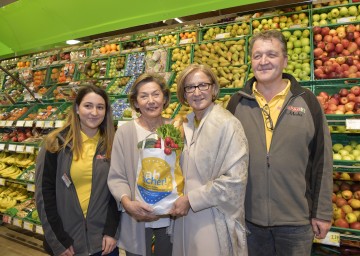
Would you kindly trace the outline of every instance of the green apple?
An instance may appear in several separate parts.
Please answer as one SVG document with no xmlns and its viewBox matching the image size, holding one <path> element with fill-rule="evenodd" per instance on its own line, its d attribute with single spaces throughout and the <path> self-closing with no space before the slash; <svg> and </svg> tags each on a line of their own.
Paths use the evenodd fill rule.
<svg viewBox="0 0 360 256">
<path fill-rule="evenodd" d="M 300 49 L 301 53 L 300 51 L 299 58 L 299 60 L 303 60 L 308 58 L 308 54 L 304 52 L 303 52 L 301 48 L 294 48 L 296 49 Z M 305 72 L 306 74 L 308 73 L 306 72 Z"/>
<path fill-rule="evenodd" d="M 263 25 L 268 23 L 268 20 L 266 19 L 262 19 L 261 22 L 262 26 Z"/>
<path fill-rule="evenodd" d="M 353 149 L 354 148 L 350 145 L 346 145 L 342 148 L 344 149 L 350 153 Z"/>
<path fill-rule="evenodd" d="M 351 201 L 350 206 L 354 209 L 359 209 L 360 207 L 360 200 L 353 198 Z M 358 218 L 358 216 L 360 215 L 356 214 Z"/>
<path fill-rule="evenodd" d="M 298 47 L 297 47 L 293 49 L 293 53 L 300 54 L 302 52 L 302 48 Z M 299 57 L 299 59 L 300 59 L 300 58 Z"/>
<path fill-rule="evenodd" d="M 306 25 L 310 24 L 309 23 L 309 19 L 307 18 L 305 18 L 301 20 L 301 24 Z"/>
<path fill-rule="evenodd" d="M 306 45 L 302 47 L 302 51 L 305 53 L 310 54 L 311 50 L 311 47 L 308 45 Z"/>
<path fill-rule="evenodd" d="M 289 38 L 289 42 L 294 42 L 298 40 L 296 36 L 295 35 L 291 35 Z"/>
<path fill-rule="evenodd" d="M 348 9 L 348 14 L 351 16 L 357 16 L 358 15 L 358 11 L 356 6 L 350 6 Z"/>
<path fill-rule="evenodd" d="M 287 47 L 288 51 L 289 49 L 293 49 L 294 47 L 294 43 L 292 41 L 288 41 L 287 43 Z"/>
<path fill-rule="evenodd" d="M 293 33 L 293 35 L 297 37 L 297 38 L 301 38 L 302 36 L 302 31 L 300 30 L 295 30 Z"/>
<path fill-rule="evenodd" d="M 354 161 L 355 159 L 356 158 L 352 155 L 348 154 L 349 155 L 342 155 L 342 160 L 347 161 Z"/>
<path fill-rule="evenodd" d="M 337 126 L 337 129 L 339 133 L 345 133 L 346 131 L 346 126 Z"/>
<path fill-rule="evenodd" d="M 347 204 L 348 205 L 343 205 L 341 208 L 346 214 L 352 212 L 353 212 L 353 210 L 351 206 Z M 349 192 L 351 192 L 350 190 Z"/>
<path fill-rule="evenodd" d="M 302 47 L 302 43 L 301 40 L 297 40 L 292 43 L 294 43 L 294 47 L 297 48 L 298 48 Z"/>
<path fill-rule="evenodd" d="M 294 65 L 289 63 L 286 68 L 286 69 L 290 71 L 294 71 L 295 70 L 295 66 Z"/>
<path fill-rule="evenodd" d="M 345 217 L 346 220 L 349 224 L 357 221 L 357 217 L 354 213 L 350 212 L 351 213 L 347 213 Z"/>
<path fill-rule="evenodd" d="M 331 15 L 333 18 L 337 18 L 340 14 L 339 9 L 337 8 L 333 8 L 331 11 Z"/>
<path fill-rule="evenodd" d="M 318 26 L 320 26 L 320 23 L 317 21 L 316 21 L 312 23 L 313 27 Z"/>
<path fill-rule="evenodd" d="M 355 149 L 354 148 L 351 152 L 351 153 L 356 159 L 359 155 L 360 157 L 360 150 Z"/>
<path fill-rule="evenodd" d="M 326 13 L 321 13 L 320 16 L 320 22 L 322 20 L 326 20 L 328 16 Z"/>
<path fill-rule="evenodd" d="M 287 41 L 291 35 L 291 32 L 289 31 L 283 31 L 282 33 L 284 36 Z"/>
<path fill-rule="evenodd" d="M 340 16 L 343 17 L 347 16 L 348 14 L 348 8 L 344 7 L 341 7 L 339 11 L 340 12 Z"/>
<path fill-rule="evenodd" d="M 310 30 L 308 29 L 306 29 L 302 31 L 302 37 L 310 38 L 308 37 L 310 37 Z"/>
<path fill-rule="evenodd" d="M 320 15 L 318 14 L 314 14 L 312 17 L 314 22 L 316 22 L 320 21 Z"/>
<path fill-rule="evenodd" d="M 340 151 L 342 148 L 343 150 L 343 145 L 339 143 L 335 143 L 332 148 L 335 153 L 336 151 L 336 153 Z"/>
<path fill-rule="evenodd" d="M 319 26 L 326 26 L 328 24 L 327 20 L 322 20 L 319 22 Z"/>
<path fill-rule="evenodd" d="M 308 38 L 302 38 L 300 39 L 301 45 L 302 46 L 310 46 L 310 39 Z"/>
<path fill-rule="evenodd" d="M 299 59 L 299 55 L 297 53 L 293 53 L 291 56 L 291 60 L 296 61 Z"/>
<path fill-rule="evenodd" d="M 342 157 L 347 156 L 349 155 L 349 151 L 344 149 L 340 149 L 338 152 Z"/>
</svg>

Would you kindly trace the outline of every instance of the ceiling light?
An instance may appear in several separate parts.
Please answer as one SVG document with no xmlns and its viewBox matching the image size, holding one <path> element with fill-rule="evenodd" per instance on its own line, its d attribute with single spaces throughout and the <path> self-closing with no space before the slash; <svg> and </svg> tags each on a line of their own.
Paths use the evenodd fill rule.
<svg viewBox="0 0 360 256">
<path fill-rule="evenodd" d="M 175 20 L 179 23 L 183 23 L 183 21 L 178 18 L 174 18 L 174 20 Z"/>
<path fill-rule="evenodd" d="M 67 39 L 66 44 L 72 45 L 80 43 L 80 41 L 78 40 L 68 40 Z"/>
</svg>

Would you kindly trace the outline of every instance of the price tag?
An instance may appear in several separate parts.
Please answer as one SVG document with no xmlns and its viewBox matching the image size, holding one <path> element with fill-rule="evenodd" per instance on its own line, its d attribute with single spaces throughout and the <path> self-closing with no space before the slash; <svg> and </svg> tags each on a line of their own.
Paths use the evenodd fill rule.
<svg viewBox="0 0 360 256">
<path fill-rule="evenodd" d="M 45 123 L 44 121 L 36 121 L 36 127 L 43 128 Z"/>
<path fill-rule="evenodd" d="M 347 119 L 345 120 L 346 122 L 346 129 L 351 130 L 356 130 L 360 129 L 360 119 Z"/>
<path fill-rule="evenodd" d="M 7 215 L 3 215 L 2 220 L 4 223 L 11 224 L 12 218 L 12 217 Z"/>
<path fill-rule="evenodd" d="M 57 120 L 56 122 L 55 120 L 55 128 L 58 128 L 63 127 L 63 126 L 65 122 L 66 121 L 61 120 Z"/>
<path fill-rule="evenodd" d="M 26 153 L 30 153 L 33 154 L 35 150 L 35 147 L 33 146 L 26 146 L 25 151 Z"/>
<path fill-rule="evenodd" d="M 185 44 L 192 43 L 193 42 L 193 38 L 189 38 L 185 39 L 181 39 L 179 43 L 180 44 Z"/>
<path fill-rule="evenodd" d="M 7 121 L 0 121 L 0 126 L 5 126 L 6 122 Z"/>
<path fill-rule="evenodd" d="M 23 229 L 28 230 L 33 232 L 34 224 L 30 222 L 24 221 L 23 225 Z"/>
<path fill-rule="evenodd" d="M 25 121 L 17 121 L 16 123 L 16 127 L 23 127 L 25 123 Z"/>
<path fill-rule="evenodd" d="M 17 145 L 16 148 L 16 152 L 21 153 L 25 151 L 25 145 Z"/>
<path fill-rule="evenodd" d="M 0 178 L 0 185 L 4 186 L 6 181 L 4 178 Z"/>
<path fill-rule="evenodd" d="M 4 150 L 5 148 L 5 144 L 0 144 L 0 150 Z"/>
<path fill-rule="evenodd" d="M 5 125 L 6 127 L 10 127 L 13 126 L 14 121 L 13 121 L 9 120 L 11 121 L 6 121 Z"/>
<path fill-rule="evenodd" d="M 33 120 L 29 120 L 31 121 L 25 121 L 24 127 L 32 127 L 33 125 Z"/>
<path fill-rule="evenodd" d="M 9 144 L 8 147 L 8 151 L 12 151 L 15 152 L 16 150 L 16 146 L 18 145 L 13 144 Z"/>
<path fill-rule="evenodd" d="M 320 239 L 314 238 L 313 242 L 318 243 L 329 245 L 340 247 L 340 233 L 338 232 L 329 231 L 324 239 Z"/>
<path fill-rule="evenodd" d="M 42 235 L 44 234 L 42 226 L 38 225 L 36 225 L 35 228 L 35 232 Z"/>
<path fill-rule="evenodd" d="M 216 35 L 215 39 L 219 39 L 230 38 L 230 33 L 222 33 L 220 34 L 216 34 Z"/>
<path fill-rule="evenodd" d="M 22 220 L 17 218 L 14 218 L 13 221 L 13 225 L 14 225 L 18 227 L 22 227 Z"/>
<path fill-rule="evenodd" d="M 44 127 L 47 128 L 52 128 L 54 126 L 54 122 L 52 121 L 45 121 Z"/>
<path fill-rule="evenodd" d="M 33 184 L 28 183 L 27 186 L 27 191 L 34 192 L 35 192 L 35 185 Z"/>
<path fill-rule="evenodd" d="M 341 23 L 352 22 L 356 21 L 356 16 L 348 16 L 350 17 L 345 17 L 339 18 L 337 19 L 337 23 Z"/>
<path fill-rule="evenodd" d="M 292 25 L 288 28 L 294 29 L 296 28 L 300 28 L 304 27 L 300 24 L 294 24 L 296 25 Z"/>
<path fill-rule="evenodd" d="M 119 127 L 128 122 L 129 121 L 118 121 L 117 127 Z"/>
</svg>

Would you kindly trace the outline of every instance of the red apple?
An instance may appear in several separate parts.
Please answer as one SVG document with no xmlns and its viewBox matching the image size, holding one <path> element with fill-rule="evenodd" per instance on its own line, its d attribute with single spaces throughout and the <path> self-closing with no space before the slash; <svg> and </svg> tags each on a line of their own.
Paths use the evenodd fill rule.
<svg viewBox="0 0 360 256">
<path fill-rule="evenodd" d="M 314 51 L 314 56 L 316 57 L 320 57 L 323 53 L 323 49 L 319 48 L 315 48 Z"/>
<path fill-rule="evenodd" d="M 348 41 L 350 40 L 345 39 L 341 39 L 341 44 L 345 47 L 343 48 L 347 48 L 350 42 Z"/>
<path fill-rule="evenodd" d="M 360 86 L 356 85 L 350 88 L 350 92 L 354 94 L 356 96 L 358 96 L 360 93 Z"/>
<path fill-rule="evenodd" d="M 329 33 L 328 35 L 325 35 L 323 39 L 324 39 L 324 41 L 328 43 L 332 43 L 332 37 Z"/>
<path fill-rule="evenodd" d="M 321 33 L 323 37 L 329 34 L 330 28 L 328 27 L 322 27 L 321 29 Z"/>
<path fill-rule="evenodd" d="M 355 52 L 358 48 L 358 45 L 354 42 L 350 42 L 348 48 L 347 46 L 347 50 L 351 53 Z"/>
<path fill-rule="evenodd" d="M 348 89 L 344 88 L 341 88 L 339 92 L 339 95 L 342 97 L 346 97 L 347 96 L 349 92 Z M 341 103 L 341 98 L 340 101 Z"/>
<path fill-rule="evenodd" d="M 339 54 L 344 50 L 344 46 L 340 43 L 337 43 L 335 47 L 335 51 Z M 344 57 L 341 57 L 342 58 L 344 58 L 344 62 L 345 62 L 345 58 Z M 338 63 L 341 64 L 343 63 Z M 337 57 L 339 58 L 340 58 L 340 57 Z"/>
<path fill-rule="evenodd" d="M 339 99 L 332 97 L 331 97 L 328 102 L 330 103 L 328 104 L 333 104 L 337 106 L 339 103 Z"/>
<path fill-rule="evenodd" d="M 360 222 L 357 221 L 352 223 L 348 226 L 352 229 L 355 229 L 360 230 Z"/>
<path fill-rule="evenodd" d="M 319 67 L 323 65 L 323 63 L 320 59 L 316 59 L 318 60 L 315 60 L 314 65 L 315 63 L 315 67 Z"/>
<path fill-rule="evenodd" d="M 322 40 L 322 35 L 321 34 L 318 34 L 314 35 L 314 38 L 315 42 L 321 42 Z"/>
<path fill-rule="evenodd" d="M 341 208 L 343 205 L 347 205 L 348 204 L 347 200 L 341 197 L 338 197 L 336 201 L 336 202 L 337 207 Z"/>
<path fill-rule="evenodd" d="M 350 92 L 347 96 L 347 97 L 349 101 L 350 102 L 354 102 L 356 96 L 355 95 L 355 94 L 350 91 Z"/>
<path fill-rule="evenodd" d="M 346 28 L 346 32 L 348 33 L 352 33 L 356 31 L 356 27 L 352 24 L 348 25 Z"/>
<path fill-rule="evenodd" d="M 348 223 L 345 219 L 341 218 L 340 218 L 336 220 L 335 219 L 334 226 L 342 228 L 349 228 L 349 224 Z"/>
<path fill-rule="evenodd" d="M 359 37 L 355 39 L 355 42 L 359 48 L 360 46 L 360 37 Z"/>
<path fill-rule="evenodd" d="M 343 181 L 340 185 L 340 189 L 341 191 L 350 190 L 351 188 L 351 184 L 347 183 L 349 182 Z"/>
<path fill-rule="evenodd" d="M 320 26 L 315 26 L 314 25 L 313 30 L 314 35 L 319 34 L 320 34 L 322 29 L 321 28 Z"/>
<path fill-rule="evenodd" d="M 317 42 L 319 43 L 315 46 L 318 48 L 320 48 L 324 50 L 325 48 L 325 42 L 321 41 L 322 42 Z"/>
<path fill-rule="evenodd" d="M 341 42 L 341 40 L 336 34 L 334 37 L 333 35 L 332 42 L 332 43 L 336 44 L 335 45 Z"/>
</svg>

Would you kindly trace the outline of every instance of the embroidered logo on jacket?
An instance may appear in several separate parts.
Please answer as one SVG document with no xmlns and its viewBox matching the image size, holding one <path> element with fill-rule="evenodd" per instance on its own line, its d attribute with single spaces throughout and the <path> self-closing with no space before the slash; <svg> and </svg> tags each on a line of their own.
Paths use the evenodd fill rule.
<svg viewBox="0 0 360 256">
<path fill-rule="evenodd" d="M 305 115 L 306 110 L 305 112 L 305 108 L 301 107 L 289 106 L 287 107 L 288 113 L 289 114 L 295 116 L 303 116 L 304 113 Z"/>
<path fill-rule="evenodd" d="M 102 155 L 98 154 L 97 156 L 96 154 L 96 159 L 105 159 L 105 155 Z"/>
</svg>

